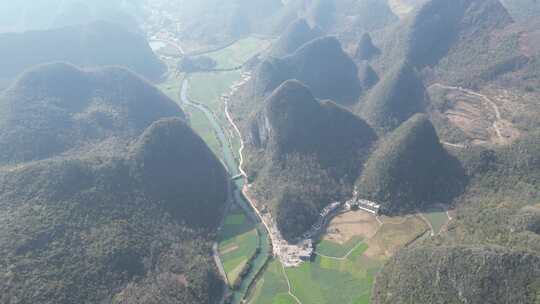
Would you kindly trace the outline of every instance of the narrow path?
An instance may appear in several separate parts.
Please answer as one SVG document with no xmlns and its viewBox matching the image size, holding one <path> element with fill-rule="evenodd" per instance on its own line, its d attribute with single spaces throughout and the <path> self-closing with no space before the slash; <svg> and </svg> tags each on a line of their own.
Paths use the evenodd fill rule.
<svg viewBox="0 0 540 304">
<path fill-rule="evenodd" d="M 352 252 L 366 241 L 362 240 L 351 249 L 347 254 L 342 257 L 338 257 L 323 255 L 316 251 L 314 253 L 319 256 L 331 259 L 338 260 L 344 260 L 348 258 L 352 253 Z M 368 237 L 368 240 L 375 236 L 377 234 L 384 224 L 377 215 L 375 217 L 379 225 L 377 229 L 369 239 Z"/>
<path fill-rule="evenodd" d="M 214 259 L 216 264 L 217 264 L 220 274 L 224 279 L 226 283 L 229 283 L 228 280 L 227 276 L 225 271 L 221 260 L 219 255 L 218 244 L 217 242 L 214 242 L 213 247 L 212 245 L 213 257 Z"/>
<path fill-rule="evenodd" d="M 450 142 L 441 141 L 442 144 L 448 146 L 456 148 L 463 149 L 467 147 L 463 144 L 449 143 Z"/>
<path fill-rule="evenodd" d="M 498 124 L 502 120 L 502 116 L 498 105 L 485 95 L 471 90 L 460 87 L 444 85 L 439 83 L 436 83 L 431 86 L 435 86 L 447 89 L 457 90 L 470 95 L 475 96 L 480 98 L 490 105 L 493 109 L 495 113 L 496 119 L 492 125 L 497 135 L 501 140 L 505 140 L 504 136 L 503 136 Z"/>
<path fill-rule="evenodd" d="M 292 289 L 289 278 L 288 277 L 285 270 L 285 266 L 281 263 L 280 263 L 282 267 L 283 274 L 286 280 L 288 287 L 288 293 L 298 304 L 302 304 L 302 303 L 297 296 L 292 293 Z"/>
<path fill-rule="evenodd" d="M 433 226 L 429 220 L 425 217 L 423 213 L 420 212 L 418 213 L 420 217 L 429 227 L 431 231 L 431 235 L 432 237 L 435 236 L 435 232 Z"/>
<path fill-rule="evenodd" d="M 348 258 L 352 253 L 356 249 L 361 245 L 365 243 L 364 242 L 363 240 L 358 243 L 350 250 L 343 256 L 341 257 L 328 256 L 320 253 L 316 251 L 314 253 L 319 256 L 331 259 L 338 260 L 344 260 Z"/>
</svg>

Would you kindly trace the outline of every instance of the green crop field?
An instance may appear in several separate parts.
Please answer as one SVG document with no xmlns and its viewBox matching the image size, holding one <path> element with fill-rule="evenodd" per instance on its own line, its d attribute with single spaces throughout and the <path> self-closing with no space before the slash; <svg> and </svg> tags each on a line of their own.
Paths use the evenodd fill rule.
<svg viewBox="0 0 540 304">
<path fill-rule="evenodd" d="M 220 236 L 219 250 L 221 259 L 228 279 L 231 284 L 233 284 L 247 262 L 255 253 L 258 243 L 258 238 L 255 226 L 242 212 L 240 209 L 235 208 L 230 211 L 225 220 L 224 225 L 221 231 Z"/>
<path fill-rule="evenodd" d="M 288 293 L 288 288 L 281 264 L 278 260 L 272 260 L 268 265 L 262 277 L 257 282 L 247 302 L 251 304 L 296 304 L 296 302 Z"/>
<path fill-rule="evenodd" d="M 379 270 L 381 266 L 380 262 L 375 261 L 362 254 L 367 249 L 367 245 L 358 247 L 349 258 L 342 260 L 337 260 L 318 256 L 312 263 L 305 263 L 297 268 L 287 268 L 286 271 L 292 286 L 292 292 L 304 303 L 319 303 L 324 304 L 341 303 L 360 304 L 369 303 L 370 296 L 375 275 Z"/>
<path fill-rule="evenodd" d="M 370 297 L 375 275 L 382 266 L 381 262 L 369 258 L 363 254 L 368 248 L 367 244 L 362 244 L 354 249 L 347 259 L 340 260 L 317 256 L 313 262 L 305 263 L 296 268 L 285 268 L 292 287 L 292 292 L 303 303 L 326 304 L 340 303 L 347 304 L 370 304 Z M 249 302 L 255 304 L 277 304 L 278 295 L 283 295 L 293 303 L 297 303 L 287 293 L 288 288 L 279 262 L 273 261 L 257 283 Z"/>
<path fill-rule="evenodd" d="M 195 108 L 187 105 L 184 109 L 189 120 L 190 125 L 192 128 L 205 142 L 208 145 L 215 155 L 220 155 L 220 143 L 215 133 L 206 116 L 199 110 Z"/>
<path fill-rule="evenodd" d="M 232 45 L 227 48 L 211 53 L 205 55 L 215 60 L 217 64 L 216 68 L 220 69 L 224 69 L 233 68 L 243 64 L 255 55 L 260 52 L 266 49 L 270 45 L 270 41 L 256 38 L 252 37 L 249 37 L 238 41 Z"/>
<path fill-rule="evenodd" d="M 206 105 L 211 110 L 216 113 L 223 111 L 223 103 L 220 99 L 222 94 L 229 92 L 230 88 L 240 77 L 241 71 L 232 71 L 230 72 L 218 72 L 198 73 L 190 75 L 189 89 L 188 93 L 189 97 L 192 101 Z"/>
<path fill-rule="evenodd" d="M 329 240 L 323 240 L 318 243 L 316 250 L 319 254 L 327 256 L 336 257 L 344 257 L 350 251 L 354 248 L 362 241 L 362 237 L 353 237 L 348 241 L 344 244 L 340 244 Z"/>
<path fill-rule="evenodd" d="M 449 219 L 445 211 L 441 209 L 434 209 L 434 210 L 426 212 L 423 213 L 423 214 L 431 224 L 433 227 L 434 233 L 437 234 L 441 231 L 441 229 L 444 225 L 448 223 Z"/>
</svg>

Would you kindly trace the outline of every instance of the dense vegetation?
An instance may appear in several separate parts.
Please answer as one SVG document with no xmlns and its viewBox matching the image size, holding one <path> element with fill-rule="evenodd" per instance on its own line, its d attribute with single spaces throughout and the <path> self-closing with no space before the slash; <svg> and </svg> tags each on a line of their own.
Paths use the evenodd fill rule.
<svg viewBox="0 0 540 304">
<path fill-rule="evenodd" d="M 503 74 L 523 67 L 526 61 L 520 52 L 519 42 L 520 34 L 512 30 L 508 30 L 508 26 L 512 24 L 513 20 L 498 0 L 460 0 L 456 1 L 432 0 L 427 2 L 413 14 L 398 24 L 387 29 L 385 34 L 381 35 L 378 44 L 382 50 L 382 55 L 377 59 L 378 69 L 389 70 L 400 61 L 406 61 L 414 67 L 421 70 L 427 80 L 458 84 L 469 87 L 479 86 Z"/>
<path fill-rule="evenodd" d="M 383 78 L 373 89 L 365 101 L 360 106 L 360 111 L 364 119 L 373 127 L 382 133 L 388 132 L 394 129 L 409 118 L 416 113 L 423 112 L 426 105 L 426 95 L 425 88 L 422 81 L 411 66 L 405 62 L 386 73 Z"/>
<path fill-rule="evenodd" d="M 426 207 L 433 203 L 448 202 L 456 195 L 460 193 L 464 176 L 459 162 L 448 154 L 441 145 L 433 127 L 425 115 L 417 114 L 410 119 L 383 140 L 370 157 L 361 177 L 358 182 L 358 190 L 361 197 L 380 203 L 386 213 L 409 212 Z"/>
<path fill-rule="evenodd" d="M 2 142 L 2 163 L 17 164 L 0 167 L 0 277 L 0 303 L 211 303 L 220 297 L 222 285 L 210 255 L 214 232 L 222 216 L 227 194 L 227 180 L 225 170 L 203 142 L 181 118 L 183 114 L 174 103 L 140 78 L 122 69 L 112 67 L 87 73 L 66 64 L 51 64 L 28 72 L 1 98 L 0 115 Z"/>
<path fill-rule="evenodd" d="M 378 278 L 373 300 L 377 303 L 392 303 L 409 300 L 412 296 L 417 303 L 442 303 L 461 291 L 462 297 L 454 300 L 458 303 L 481 301 L 493 303 L 536 303 L 540 294 L 540 286 L 538 269 L 540 254 L 540 237 L 538 233 L 540 192 L 540 160 L 539 156 L 540 138 L 539 133 L 533 133 L 509 146 L 496 149 L 470 148 L 458 154 L 466 170 L 470 182 L 466 191 L 457 201 L 457 216 L 446 234 L 423 242 L 404 251 L 391 261 Z M 437 274 L 443 275 L 448 279 L 433 280 Z M 395 290 L 392 296 L 386 291 L 390 289 Z M 510 288 L 504 290 L 499 283 Z"/>
<path fill-rule="evenodd" d="M 0 164 L 43 159 L 71 150 L 81 150 L 89 143 L 96 144 L 110 138 L 125 138 L 139 134 L 158 118 L 172 116 L 183 116 L 182 111 L 154 87 L 138 76 L 122 68 L 107 68 L 91 71 L 83 71 L 71 65 L 60 63 L 40 66 L 23 74 L 13 86 L 0 95 Z"/>
<path fill-rule="evenodd" d="M 31 31 L 20 33 L 10 33 L 0 34 L 0 64 L 2 68 L 0 72 L 0 78 L 13 78 L 26 69 L 38 64 L 60 61 L 68 62 L 80 66 L 90 67 L 112 65 L 124 66 L 150 79 L 158 79 L 165 71 L 165 66 L 154 54 L 143 36 L 125 29 L 118 24 L 105 22 L 96 22 L 91 24 L 40 31 Z"/>
<path fill-rule="evenodd" d="M 272 58 L 262 62 L 255 77 L 255 93 L 259 96 L 266 96 L 279 86 L 283 82 L 290 79 L 295 79 L 299 80 L 308 86 L 316 97 L 322 99 L 331 99 L 339 103 L 346 104 L 355 103 L 360 95 L 361 89 L 357 74 L 357 70 L 356 66 L 352 60 L 342 49 L 338 40 L 332 37 L 322 37 L 314 40 L 305 44 L 291 55 L 281 58 Z"/>
<path fill-rule="evenodd" d="M 273 209 L 277 207 L 276 218 L 284 236 L 290 239 L 302 234 L 314 221 L 320 209 L 350 190 L 352 183 L 357 176 L 366 155 L 376 136 L 366 123 L 346 110 L 329 101 L 321 102 L 317 101 L 306 87 L 297 81 L 286 81 L 265 102 L 265 107 L 254 119 L 251 125 L 249 170 L 255 180 L 259 194 L 265 201 L 270 201 Z"/>
<path fill-rule="evenodd" d="M 450 303 L 537 303 L 540 295 L 540 256 L 523 252 L 515 252 L 498 248 L 436 247 L 404 249 L 385 266 L 377 281 L 372 300 L 375 304 L 394 303 L 417 303 L 421 304 Z"/>
</svg>

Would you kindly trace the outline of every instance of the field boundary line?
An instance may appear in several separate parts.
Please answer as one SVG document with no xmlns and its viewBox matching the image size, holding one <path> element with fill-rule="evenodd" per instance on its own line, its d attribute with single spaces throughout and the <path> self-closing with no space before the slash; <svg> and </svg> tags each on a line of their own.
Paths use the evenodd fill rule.
<svg viewBox="0 0 540 304">
<path fill-rule="evenodd" d="M 302 303 L 297 296 L 292 293 L 292 289 L 289 278 L 288 277 L 285 270 L 285 266 L 280 261 L 280 263 L 282 267 L 282 271 L 287 283 L 288 287 L 288 293 L 298 304 L 302 304 Z"/>
<path fill-rule="evenodd" d="M 327 256 L 316 251 L 315 250 L 315 254 L 320 256 L 323 257 L 332 259 L 337 260 L 344 260 L 348 258 L 352 253 L 356 249 L 361 245 L 365 243 L 363 240 L 358 243 L 351 249 L 342 257 Z"/>
</svg>

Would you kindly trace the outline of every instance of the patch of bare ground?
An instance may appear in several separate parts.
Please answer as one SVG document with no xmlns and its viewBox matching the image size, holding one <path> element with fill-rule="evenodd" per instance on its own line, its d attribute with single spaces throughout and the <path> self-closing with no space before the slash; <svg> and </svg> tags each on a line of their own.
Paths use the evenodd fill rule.
<svg viewBox="0 0 540 304">
<path fill-rule="evenodd" d="M 442 116 L 452 125 L 460 130 L 466 135 L 469 142 L 474 145 L 483 145 L 487 144 L 496 145 L 505 145 L 510 143 L 520 137 L 520 132 L 511 121 L 512 113 L 519 111 L 520 103 L 517 97 L 512 95 L 508 90 L 489 88 L 484 89 L 481 93 L 458 87 L 447 86 L 439 84 L 434 84 L 428 89 L 431 96 L 444 99 L 444 106 L 440 108 Z"/>
<path fill-rule="evenodd" d="M 363 239 L 368 239 L 373 237 L 376 233 L 380 225 L 375 216 L 366 212 L 358 211 L 356 212 L 349 212 L 343 213 L 334 217 L 328 226 L 324 239 L 330 241 L 343 245 L 355 237 L 360 237 Z"/>
<path fill-rule="evenodd" d="M 393 256 L 399 249 L 404 247 L 421 237 L 430 230 L 430 228 L 425 221 L 415 215 L 410 215 L 403 217 L 383 217 L 382 220 L 383 224 L 374 236 L 365 242 L 369 247 L 365 253 L 366 256 L 376 259 L 384 259 Z"/>
<path fill-rule="evenodd" d="M 234 251 L 240 248 L 239 247 L 237 244 L 233 244 L 229 246 L 227 246 L 227 247 L 220 250 L 220 254 L 223 255 Z"/>
</svg>

